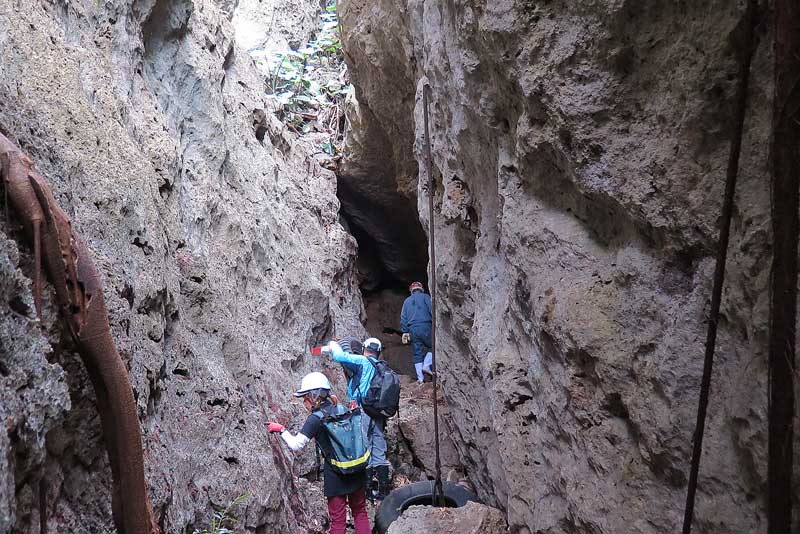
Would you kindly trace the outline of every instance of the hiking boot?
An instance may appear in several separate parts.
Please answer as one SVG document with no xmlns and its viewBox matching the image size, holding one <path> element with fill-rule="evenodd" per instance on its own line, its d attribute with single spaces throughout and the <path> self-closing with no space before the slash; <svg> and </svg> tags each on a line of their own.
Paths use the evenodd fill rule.
<svg viewBox="0 0 800 534">
<path fill-rule="evenodd" d="M 375 470 L 377 475 L 377 487 L 376 500 L 381 501 L 391 492 L 391 485 L 390 466 L 386 465 L 376 466 Z"/>
<path fill-rule="evenodd" d="M 369 466 L 366 470 L 366 478 L 365 489 L 366 497 L 370 500 L 374 500 L 378 492 L 378 484 L 377 484 L 375 468 Z"/>
</svg>

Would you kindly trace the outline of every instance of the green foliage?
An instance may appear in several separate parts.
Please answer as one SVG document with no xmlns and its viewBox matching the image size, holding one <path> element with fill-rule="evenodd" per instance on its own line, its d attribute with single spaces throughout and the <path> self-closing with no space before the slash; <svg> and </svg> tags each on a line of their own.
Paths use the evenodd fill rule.
<svg viewBox="0 0 800 534">
<path fill-rule="evenodd" d="M 316 37 L 303 48 L 254 56 L 256 63 L 266 75 L 267 93 L 275 96 L 278 106 L 275 112 L 277 117 L 299 134 L 317 131 L 328 134 L 329 138 L 321 147 L 322 151 L 333 157 L 340 151 L 336 145 L 341 141 L 340 119 L 343 114 L 345 99 L 350 87 L 341 43 L 339 22 L 336 10 L 336 0 L 327 0 Z"/>
<path fill-rule="evenodd" d="M 247 494 L 242 494 L 232 501 L 225 509 L 215 511 L 210 524 L 208 528 L 194 530 L 192 534 L 233 534 L 232 527 L 237 521 L 236 517 L 231 513 L 246 500 L 250 496 Z"/>
<path fill-rule="evenodd" d="M 335 1 L 328 0 L 325 12 L 321 16 L 321 22 L 317 37 L 300 50 L 277 52 L 266 58 L 256 59 L 256 63 L 268 73 L 268 92 L 277 96 L 285 111 L 296 111 L 314 109 L 333 104 L 348 91 L 349 85 L 338 79 L 343 70 L 344 62 Z"/>
</svg>

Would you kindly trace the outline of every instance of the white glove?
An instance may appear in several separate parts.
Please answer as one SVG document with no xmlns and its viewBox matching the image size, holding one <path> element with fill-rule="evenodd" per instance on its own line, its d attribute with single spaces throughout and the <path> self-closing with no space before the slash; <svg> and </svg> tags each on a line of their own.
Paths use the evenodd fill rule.
<svg viewBox="0 0 800 534">
<path fill-rule="evenodd" d="M 401 343 L 405 345 L 406 345 L 410 343 L 410 333 L 404 333 L 402 334 Z"/>
</svg>

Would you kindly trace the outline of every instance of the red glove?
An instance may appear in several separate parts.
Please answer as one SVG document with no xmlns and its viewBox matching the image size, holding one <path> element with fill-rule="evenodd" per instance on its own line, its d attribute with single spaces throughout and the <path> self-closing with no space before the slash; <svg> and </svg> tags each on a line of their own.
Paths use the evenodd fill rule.
<svg viewBox="0 0 800 534">
<path fill-rule="evenodd" d="M 276 422 L 268 422 L 267 428 L 270 433 L 279 433 L 285 430 L 285 426 Z"/>
<path fill-rule="evenodd" d="M 312 347 L 311 352 L 312 355 L 317 356 L 330 353 L 330 349 L 328 345 L 326 345 L 328 344 L 316 347 Z"/>
</svg>

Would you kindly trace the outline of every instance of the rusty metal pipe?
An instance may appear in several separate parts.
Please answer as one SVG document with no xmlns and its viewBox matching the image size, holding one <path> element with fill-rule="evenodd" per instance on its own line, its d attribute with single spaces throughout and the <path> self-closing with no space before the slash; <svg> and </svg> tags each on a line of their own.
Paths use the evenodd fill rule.
<svg viewBox="0 0 800 534">
<path fill-rule="evenodd" d="M 111 466 L 113 482 L 112 506 L 114 523 L 119 534 L 159 534 L 159 528 L 154 518 L 145 480 L 140 427 L 132 389 L 126 367 L 119 354 L 111 334 L 100 277 L 86 245 L 72 229 L 70 219 L 55 199 L 48 184 L 28 157 L 9 139 L 0 133 L 0 161 L 6 194 L 25 231 L 34 240 L 34 297 L 37 313 L 41 315 L 41 260 L 48 277 L 55 290 L 58 304 L 68 329 L 76 344 L 82 360 L 88 371 L 96 394 L 103 434 Z"/>
</svg>

